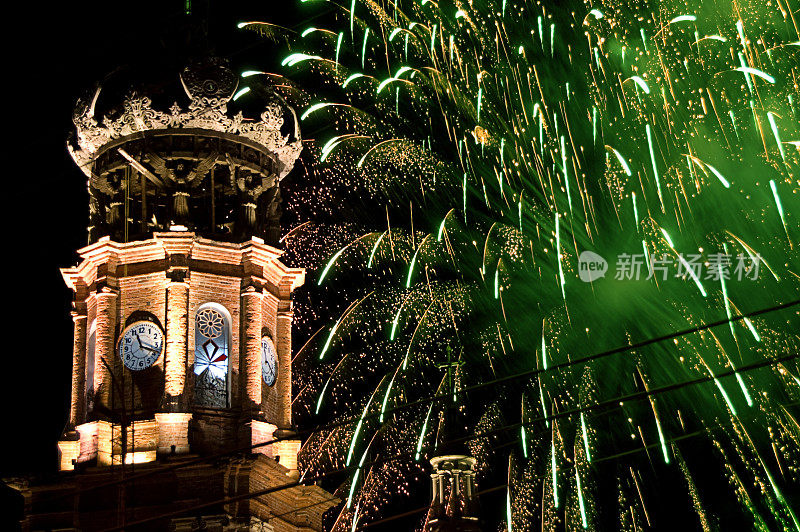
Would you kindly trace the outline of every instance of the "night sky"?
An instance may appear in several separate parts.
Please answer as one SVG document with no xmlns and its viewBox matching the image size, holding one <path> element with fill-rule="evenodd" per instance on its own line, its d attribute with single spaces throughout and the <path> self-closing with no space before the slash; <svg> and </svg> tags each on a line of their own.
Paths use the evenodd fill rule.
<svg viewBox="0 0 800 532">
<path fill-rule="evenodd" d="M 186 62 L 184 2 L 176 1 L 123 3 L 93 0 L 88 2 L 43 4 L 32 2 L 16 4 L 4 13 L 3 51 L 11 65 L 6 67 L 3 86 L 6 117 L 3 150 L 5 191 L 4 226 L 4 266 L 11 300 L 4 306 L 7 348 L 4 352 L 6 374 L 4 427 L 9 437 L 2 438 L 4 447 L 0 472 L 3 477 L 29 472 L 43 473 L 55 471 L 57 462 L 56 442 L 66 423 L 70 392 L 72 325 L 70 314 L 71 295 L 58 270 L 78 263 L 77 249 L 87 244 L 88 197 L 85 176 L 77 169 L 65 146 L 72 129 L 71 116 L 76 99 L 115 68 L 130 66 L 139 70 L 171 68 L 176 75 Z M 236 31 L 236 22 L 249 19 L 264 20 L 294 26 L 312 14 L 286 10 L 286 2 L 278 14 L 264 2 L 229 1 L 212 3 L 194 1 L 194 13 L 208 20 L 210 51 L 231 59 L 236 72 L 248 67 L 270 69 L 280 61 L 276 46 L 255 34 Z"/>
</svg>

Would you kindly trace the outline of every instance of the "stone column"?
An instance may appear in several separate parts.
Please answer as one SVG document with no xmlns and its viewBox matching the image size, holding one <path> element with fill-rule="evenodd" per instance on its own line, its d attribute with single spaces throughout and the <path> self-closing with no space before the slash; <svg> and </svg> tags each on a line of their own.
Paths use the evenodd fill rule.
<svg viewBox="0 0 800 532">
<path fill-rule="evenodd" d="M 277 314 L 276 336 L 275 340 L 278 363 L 278 373 L 275 388 L 277 395 L 277 417 L 273 422 L 277 424 L 280 429 L 288 430 L 292 428 L 291 401 L 291 384 L 292 380 L 291 361 L 291 333 L 293 314 L 292 310 L 279 310 Z"/>
<path fill-rule="evenodd" d="M 113 369 L 115 365 L 115 341 L 117 314 L 117 303 L 118 295 L 116 291 L 104 286 L 96 295 L 96 343 L 95 372 L 97 396 L 100 404 L 106 407 L 110 407 L 110 400 L 112 392 L 112 376 L 101 360 L 105 359 L 108 367 Z"/>
<path fill-rule="evenodd" d="M 74 470 L 75 464 L 80 455 L 80 440 L 63 440 L 58 442 L 59 458 L 59 471 L 70 471 Z"/>
<path fill-rule="evenodd" d="M 439 489 L 440 475 L 434 473 L 430 475 L 432 482 L 432 499 L 431 509 L 436 508 L 439 504 Z"/>
<path fill-rule="evenodd" d="M 262 303 L 263 293 L 250 285 L 242 293 L 242 341 L 240 347 L 240 367 L 242 367 L 243 378 L 245 388 L 243 410 L 256 414 L 261 410 L 262 392 L 261 386 L 262 380 L 260 357 L 261 359 L 261 342 L 263 322 L 263 314 Z"/>
<path fill-rule="evenodd" d="M 188 438 L 188 425 L 193 414 L 187 413 L 156 413 L 155 417 L 157 425 L 158 437 L 157 450 L 158 454 L 184 454 L 189 452 L 190 448 Z"/>
<path fill-rule="evenodd" d="M 86 354 L 87 316 L 73 312 L 72 315 L 74 325 L 72 363 L 72 380 L 71 401 L 69 423 L 69 430 L 73 429 L 85 420 L 86 390 L 86 376 L 85 372 Z"/>
<path fill-rule="evenodd" d="M 187 283 L 183 281 L 170 281 L 167 286 L 166 303 L 166 337 L 164 369 L 165 373 L 164 405 L 170 412 L 178 412 L 184 404 L 183 396 L 186 376 L 188 329 L 188 296 L 189 288 Z"/>
</svg>

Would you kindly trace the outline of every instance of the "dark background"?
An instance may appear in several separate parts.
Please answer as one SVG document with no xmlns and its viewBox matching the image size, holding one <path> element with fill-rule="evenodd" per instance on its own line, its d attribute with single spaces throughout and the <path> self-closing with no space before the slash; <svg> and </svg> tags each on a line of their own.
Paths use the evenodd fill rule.
<svg viewBox="0 0 800 532">
<path fill-rule="evenodd" d="M 2 40 L 5 65 L 2 85 L 4 114 L 2 134 L 3 234 L 2 261 L 5 290 L 3 346 L 0 350 L 4 375 L 0 478 L 29 473 L 46 474 L 57 469 L 57 441 L 67 420 L 70 393 L 72 336 L 71 295 L 58 269 L 78 264 L 77 249 L 87 244 L 88 200 L 85 175 L 79 171 L 66 150 L 66 141 L 73 128 L 71 118 L 75 100 L 116 67 L 129 65 L 139 70 L 172 68 L 176 74 L 186 62 L 186 57 L 206 46 L 198 36 L 198 24 L 206 23 L 210 51 L 231 59 L 235 72 L 245 69 L 276 70 L 284 49 L 254 33 L 236 30 L 237 21 L 258 20 L 299 27 L 320 13 L 320 6 L 297 6 L 295 2 L 193 0 L 193 17 L 186 17 L 183 0 L 123 2 L 94 0 L 81 2 L 21 3 L 4 8 Z M 195 28 L 190 45 L 186 45 L 189 26 Z"/>
</svg>

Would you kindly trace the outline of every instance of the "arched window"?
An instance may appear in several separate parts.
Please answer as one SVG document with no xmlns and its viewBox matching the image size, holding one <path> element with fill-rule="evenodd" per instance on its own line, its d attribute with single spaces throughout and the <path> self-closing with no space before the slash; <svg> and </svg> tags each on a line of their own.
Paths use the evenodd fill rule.
<svg viewBox="0 0 800 532">
<path fill-rule="evenodd" d="M 86 349 L 85 372 L 85 385 L 86 394 L 87 412 L 92 411 L 95 390 L 94 389 L 95 355 L 97 322 L 95 318 L 92 322 L 88 331 Z"/>
<path fill-rule="evenodd" d="M 194 370 L 195 376 L 194 401 L 197 406 L 213 408 L 227 408 L 229 404 L 229 361 L 230 339 L 230 315 L 224 307 L 215 303 L 206 303 L 199 308 L 195 317 L 195 355 Z"/>
</svg>

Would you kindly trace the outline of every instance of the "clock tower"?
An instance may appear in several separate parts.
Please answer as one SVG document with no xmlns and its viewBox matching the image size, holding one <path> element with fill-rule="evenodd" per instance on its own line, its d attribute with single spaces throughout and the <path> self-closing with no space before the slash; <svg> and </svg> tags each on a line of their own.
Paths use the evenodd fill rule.
<svg viewBox="0 0 800 532">
<path fill-rule="evenodd" d="M 59 488 L 77 509 L 58 520 L 38 488 L 27 488 L 25 528 L 71 527 L 89 530 L 150 519 L 147 529 L 179 529 L 199 523 L 225 530 L 289 530 L 321 530 L 322 513 L 339 501 L 317 486 L 299 486 L 252 498 L 241 496 L 267 486 L 278 486 L 297 479 L 299 440 L 292 437 L 292 292 L 304 282 L 304 270 L 283 265 L 278 245 L 282 179 L 290 172 L 302 148 L 296 116 L 277 96 L 268 97 L 254 118 L 232 111 L 239 80 L 222 59 L 195 61 L 171 79 L 148 85 L 107 82 L 78 103 L 74 117 L 76 133 L 68 148 L 87 178 L 90 202 L 87 246 L 79 250 L 80 263 L 61 272 L 73 295 L 72 389 L 68 425 L 59 444 L 61 478 Z M 139 480 L 115 484 L 123 493 L 105 506 L 94 499 L 105 499 L 85 487 L 114 477 L 116 471 Z M 202 501 L 220 502 L 203 510 L 161 519 L 158 515 Z M 164 490 L 164 480 L 173 488 L 165 492 L 166 500 L 151 501 L 141 493 Z"/>
</svg>

